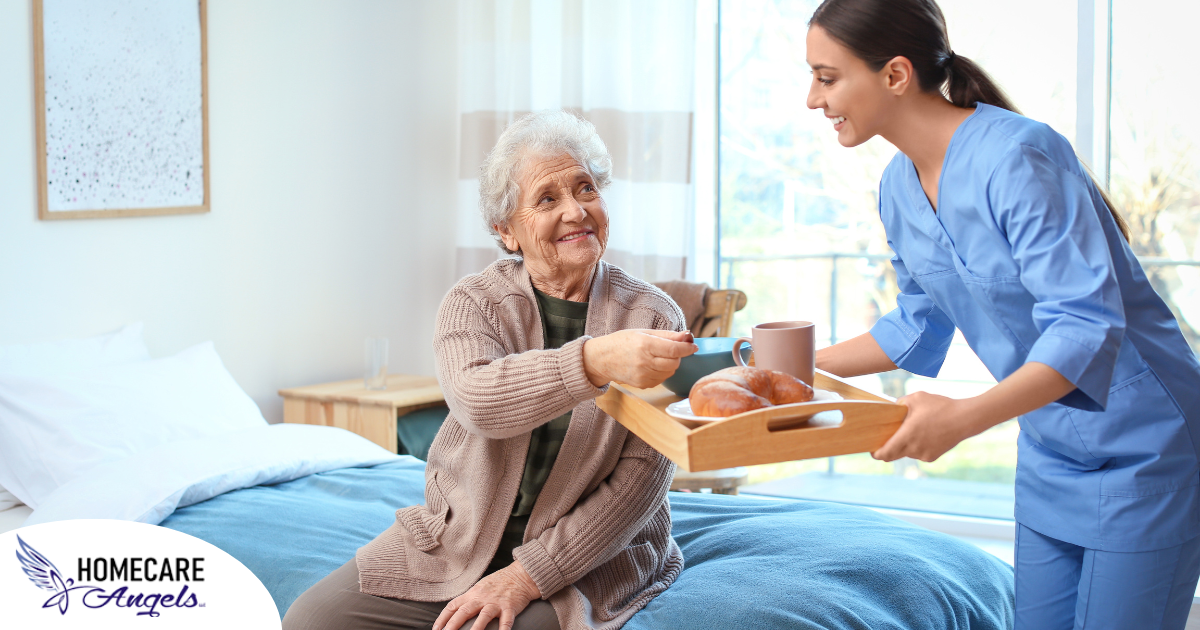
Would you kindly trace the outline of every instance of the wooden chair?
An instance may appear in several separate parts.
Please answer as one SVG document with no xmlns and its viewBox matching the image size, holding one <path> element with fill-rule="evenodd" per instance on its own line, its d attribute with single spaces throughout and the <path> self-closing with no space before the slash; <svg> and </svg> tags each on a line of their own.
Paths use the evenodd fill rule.
<svg viewBox="0 0 1200 630">
<path fill-rule="evenodd" d="M 732 335 L 734 314 L 746 307 L 747 297 L 744 292 L 734 289 L 711 289 L 707 284 L 675 280 L 655 283 L 656 286 L 668 294 L 682 309 L 689 328 L 696 337 L 719 337 Z"/>
<path fill-rule="evenodd" d="M 748 480 L 748 471 L 746 467 L 729 468 L 702 472 L 689 472 L 677 467 L 669 490 L 678 491 L 686 490 L 697 491 L 707 488 L 715 494 L 737 495 L 739 486 L 744 485 Z"/>
<path fill-rule="evenodd" d="M 703 337 L 721 337 L 732 336 L 733 321 L 735 313 L 745 308 L 747 304 L 747 297 L 744 292 L 734 289 L 726 289 L 724 290 L 710 290 L 705 300 L 704 322 L 698 336 Z"/>
<path fill-rule="evenodd" d="M 713 290 L 704 285 L 679 281 L 655 283 L 685 309 L 690 297 L 693 304 L 696 296 L 703 289 L 703 310 L 699 318 L 691 320 L 692 333 L 698 337 L 732 337 L 734 314 L 747 306 L 747 297 L 744 292 L 735 289 Z M 714 493 L 737 495 L 739 486 L 748 482 L 748 472 L 744 466 L 710 471 L 691 473 L 677 468 L 670 490 L 682 490 L 697 491 L 707 488 Z M 694 317 L 685 310 L 685 317 Z"/>
</svg>

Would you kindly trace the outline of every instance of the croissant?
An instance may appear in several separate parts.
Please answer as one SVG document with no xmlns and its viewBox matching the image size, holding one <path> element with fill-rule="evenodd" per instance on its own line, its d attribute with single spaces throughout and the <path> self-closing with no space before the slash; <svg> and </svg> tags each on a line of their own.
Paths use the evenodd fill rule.
<svg viewBox="0 0 1200 630">
<path fill-rule="evenodd" d="M 784 372 L 752 367 L 730 367 L 713 373 L 698 380 L 691 389 L 689 396 L 692 412 L 698 416 L 717 417 L 727 417 L 768 406 L 811 401 L 814 394 L 813 389 L 802 381 Z"/>
</svg>

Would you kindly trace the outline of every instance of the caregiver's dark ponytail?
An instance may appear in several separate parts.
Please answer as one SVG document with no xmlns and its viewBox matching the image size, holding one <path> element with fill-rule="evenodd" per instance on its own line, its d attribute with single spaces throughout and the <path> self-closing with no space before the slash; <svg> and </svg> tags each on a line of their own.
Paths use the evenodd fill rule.
<svg viewBox="0 0 1200 630">
<path fill-rule="evenodd" d="M 980 102 L 1017 112 L 1009 99 L 983 69 L 969 59 L 955 54 L 950 47 L 943 14 L 934 0 L 825 0 L 816 10 L 809 22 L 809 26 L 819 26 L 864 61 L 873 72 L 877 72 L 898 55 L 905 57 L 912 63 L 921 89 L 926 92 L 941 92 L 956 106 L 969 108 Z"/>
<path fill-rule="evenodd" d="M 978 101 L 1014 112 L 1020 113 L 1002 90 L 980 66 L 968 58 L 956 54 L 951 51 L 945 64 L 946 80 L 944 93 L 953 104 L 959 107 L 973 108 Z"/>
<path fill-rule="evenodd" d="M 979 65 L 967 58 L 954 53 L 950 46 L 944 16 L 935 0 L 824 0 L 816 10 L 809 22 L 809 26 L 818 26 L 865 62 L 873 72 L 878 72 L 895 57 L 903 56 L 912 63 L 921 91 L 939 92 L 957 107 L 973 108 L 978 102 L 1020 113 L 1003 91 Z M 1103 189 L 1096 185 L 1126 241 L 1130 240 L 1129 228 Z"/>
</svg>

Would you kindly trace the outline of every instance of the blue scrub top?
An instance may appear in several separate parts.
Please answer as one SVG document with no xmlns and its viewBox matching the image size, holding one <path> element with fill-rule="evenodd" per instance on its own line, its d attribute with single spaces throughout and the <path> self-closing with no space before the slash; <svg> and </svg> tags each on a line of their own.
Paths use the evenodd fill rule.
<svg viewBox="0 0 1200 630">
<path fill-rule="evenodd" d="M 1030 360 L 1051 366 L 1078 387 L 1060 400 L 1020 418 L 1015 519 L 1042 534 L 1088 548 L 1118 551 L 1147 551 L 1177 545 L 1200 533 L 1200 366 L 1167 306 L 1152 288 L 1094 184 L 1065 138 L 1046 125 L 983 103 L 954 133 L 943 162 L 936 214 L 922 189 L 914 164 L 901 152 L 888 165 L 881 182 L 879 211 L 892 249 L 899 288 L 898 307 L 878 321 L 870 333 L 897 366 L 923 376 L 936 377 L 957 328 L 996 379 L 1002 380 Z"/>
</svg>

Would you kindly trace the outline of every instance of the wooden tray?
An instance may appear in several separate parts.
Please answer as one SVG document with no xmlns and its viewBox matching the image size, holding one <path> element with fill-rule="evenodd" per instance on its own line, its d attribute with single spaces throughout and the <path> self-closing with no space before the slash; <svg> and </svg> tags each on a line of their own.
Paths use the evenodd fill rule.
<svg viewBox="0 0 1200 630">
<path fill-rule="evenodd" d="M 751 411 L 714 422 L 705 423 L 680 420 L 666 414 L 664 408 L 681 399 L 661 385 L 651 389 L 639 389 L 615 383 L 596 401 L 600 408 L 685 470 L 693 472 L 874 451 L 883 445 L 899 427 L 908 410 L 891 399 L 865 392 L 828 373 L 818 370 L 813 380 L 816 388 L 837 392 L 845 401 L 801 403 Z M 823 412 L 841 411 L 842 419 L 838 422 L 837 415 Z"/>
</svg>

